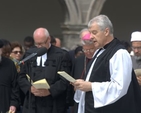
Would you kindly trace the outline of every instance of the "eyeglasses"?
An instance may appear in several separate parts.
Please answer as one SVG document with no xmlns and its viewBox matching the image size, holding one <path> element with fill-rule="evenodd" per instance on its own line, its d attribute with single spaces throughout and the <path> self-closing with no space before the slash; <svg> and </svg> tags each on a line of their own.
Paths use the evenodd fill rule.
<svg viewBox="0 0 141 113">
<path fill-rule="evenodd" d="M 34 45 L 38 47 L 41 46 L 42 47 L 46 45 L 48 38 L 45 42 L 41 43 L 35 43 Z"/>
<path fill-rule="evenodd" d="M 133 50 L 138 49 L 136 50 L 141 50 L 141 47 L 132 47 Z"/>
<path fill-rule="evenodd" d="M 12 53 L 16 54 L 20 53 L 18 54 L 23 54 L 23 52 L 21 51 L 12 51 Z"/>
<path fill-rule="evenodd" d="M 94 49 L 82 49 L 84 53 L 88 52 L 92 53 L 96 50 Z"/>
</svg>

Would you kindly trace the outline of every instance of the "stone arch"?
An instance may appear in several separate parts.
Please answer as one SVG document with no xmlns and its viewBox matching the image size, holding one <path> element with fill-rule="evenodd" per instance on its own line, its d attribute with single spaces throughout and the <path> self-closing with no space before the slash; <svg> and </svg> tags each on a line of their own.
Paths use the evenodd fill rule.
<svg viewBox="0 0 141 113">
<path fill-rule="evenodd" d="M 99 15 L 99 14 L 101 11 L 104 4 L 106 0 L 95 0 L 93 1 L 92 1 L 90 6 L 89 9 L 88 14 L 86 20 L 87 24 L 89 21 L 89 20 L 98 15 Z"/>
</svg>

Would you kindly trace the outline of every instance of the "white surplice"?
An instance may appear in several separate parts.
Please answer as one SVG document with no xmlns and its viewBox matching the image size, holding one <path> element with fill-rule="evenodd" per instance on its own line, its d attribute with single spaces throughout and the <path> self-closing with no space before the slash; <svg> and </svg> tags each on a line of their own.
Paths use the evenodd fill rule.
<svg viewBox="0 0 141 113">
<path fill-rule="evenodd" d="M 132 63 L 131 58 L 129 54 L 126 50 L 122 49 L 119 49 L 112 57 L 109 61 L 110 77 L 110 81 L 104 82 L 92 82 L 92 92 L 94 99 L 94 108 L 97 108 L 105 106 L 111 104 L 115 102 L 125 95 L 127 92 L 129 85 L 131 81 L 132 69 Z M 76 91 L 74 96 L 74 100 L 78 103 L 79 103 L 78 109 L 78 113 L 84 113 L 85 107 L 85 92 L 83 91 Z M 86 81 L 89 81 L 90 76 L 94 65 L 97 58 L 104 50 L 100 51 L 96 58 L 93 62 L 88 72 L 86 79 Z M 79 97 L 81 98 L 78 98 Z"/>
</svg>

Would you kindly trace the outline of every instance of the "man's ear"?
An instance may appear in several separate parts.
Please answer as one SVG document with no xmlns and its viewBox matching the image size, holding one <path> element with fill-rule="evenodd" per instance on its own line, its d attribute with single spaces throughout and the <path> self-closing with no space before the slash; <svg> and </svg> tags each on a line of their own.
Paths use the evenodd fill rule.
<svg viewBox="0 0 141 113">
<path fill-rule="evenodd" d="M 111 33 L 110 32 L 109 28 L 106 28 L 104 32 L 105 36 L 107 36 Z"/>
</svg>

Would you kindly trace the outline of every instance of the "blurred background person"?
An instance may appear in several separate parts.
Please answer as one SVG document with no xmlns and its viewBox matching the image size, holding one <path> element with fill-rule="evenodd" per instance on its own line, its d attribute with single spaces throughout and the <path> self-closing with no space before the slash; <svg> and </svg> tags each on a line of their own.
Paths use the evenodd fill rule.
<svg viewBox="0 0 141 113">
<path fill-rule="evenodd" d="M 61 46 L 61 40 L 59 38 L 55 37 L 56 42 L 55 46 L 60 48 Z"/>
<path fill-rule="evenodd" d="M 84 53 L 76 58 L 74 63 L 73 70 L 72 74 L 75 79 L 85 79 L 86 71 L 87 66 L 89 62 L 93 57 L 95 50 L 96 52 L 96 47 L 95 47 L 93 42 L 90 38 L 90 34 L 87 28 L 85 28 L 80 31 L 80 36 L 82 51 Z M 72 112 L 73 113 L 77 113 L 78 105 L 78 103 L 75 103 L 71 110 Z"/>
<path fill-rule="evenodd" d="M 134 55 L 131 56 L 132 60 L 132 64 L 135 71 L 136 75 L 138 82 L 140 85 L 141 88 L 141 31 L 134 31 L 136 32 L 132 32 L 131 37 L 131 41 L 133 53 Z M 139 72 L 138 75 L 136 72 Z"/>
<path fill-rule="evenodd" d="M 20 71 L 20 64 L 19 63 L 23 56 L 23 54 L 24 54 L 22 45 L 18 42 L 11 42 L 11 51 L 12 49 L 10 56 L 11 59 L 14 63 L 16 67 L 18 74 Z M 24 94 L 20 89 L 20 106 L 22 106 L 17 109 L 18 111 L 18 113 L 21 113 L 22 112 L 22 108 L 24 100 L 25 95 Z"/>
<path fill-rule="evenodd" d="M 56 44 L 56 40 L 55 40 L 54 36 L 50 35 L 51 41 L 50 43 L 55 46 Z"/>
<path fill-rule="evenodd" d="M 10 57 L 14 62 L 16 66 L 18 72 L 20 72 L 20 68 L 19 63 L 23 55 L 23 50 L 22 45 L 18 42 L 12 42 L 11 45 L 11 50 Z"/>
<path fill-rule="evenodd" d="M 82 46 L 77 46 L 74 51 L 75 58 L 76 58 L 84 54 L 82 50 Z"/>
<path fill-rule="evenodd" d="M 28 36 L 24 38 L 24 48 L 26 52 L 29 48 L 34 47 L 34 40 L 32 36 Z"/>
<path fill-rule="evenodd" d="M 3 45 L 2 52 L 2 56 L 9 58 L 10 57 L 11 49 L 11 44 L 8 40 L 4 39 L 0 39 L 2 41 Z"/>
<path fill-rule="evenodd" d="M 125 48 L 130 54 L 132 50 L 132 49 L 130 44 L 128 44 L 130 43 L 124 40 L 121 41 L 121 42 Z"/>
<path fill-rule="evenodd" d="M 131 41 L 132 49 L 134 54 L 135 55 L 130 58 L 132 58 L 133 66 L 134 69 L 138 69 L 141 68 L 141 32 L 140 31 L 136 31 L 132 33 L 131 36 Z"/>
</svg>

